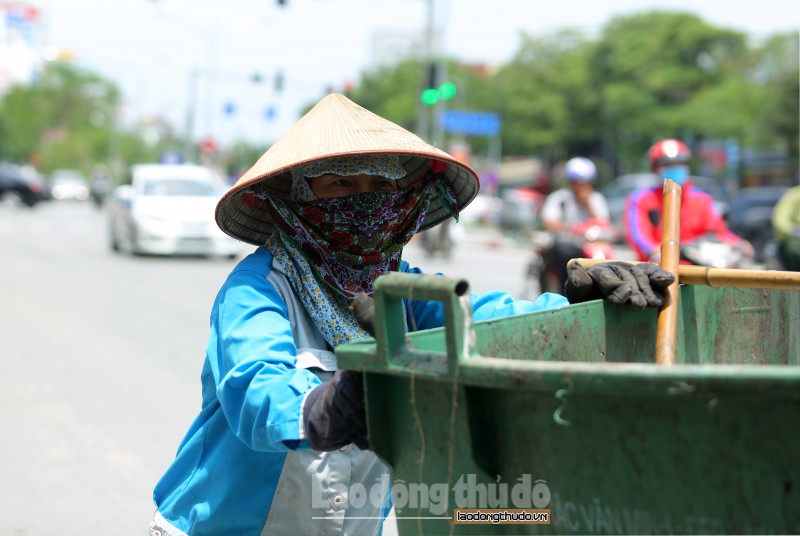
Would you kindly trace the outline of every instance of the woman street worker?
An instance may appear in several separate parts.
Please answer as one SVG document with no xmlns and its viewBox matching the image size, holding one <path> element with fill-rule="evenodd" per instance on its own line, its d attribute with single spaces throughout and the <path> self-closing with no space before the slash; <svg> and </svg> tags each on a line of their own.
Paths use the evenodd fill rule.
<svg viewBox="0 0 800 536">
<path fill-rule="evenodd" d="M 258 247 L 235 267 L 221 287 L 211 312 L 210 333 L 202 374 L 202 407 L 180 445 L 176 456 L 154 489 L 156 511 L 150 527 L 150 535 L 367 535 L 396 533 L 387 468 L 368 448 L 361 373 L 338 370 L 334 350 L 338 345 L 369 335 L 356 321 L 349 308 L 357 295 L 371 295 L 375 278 L 389 271 L 422 273 L 401 259 L 403 248 L 415 234 L 457 215 L 478 194 L 478 176 L 472 169 L 413 134 L 334 93 L 322 99 L 255 163 L 217 204 L 216 221 L 225 233 Z M 547 293 L 533 302 L 513 300 L 509 294 L 500 291 L 471 296 L 476 321 L 568 305 L 567 298 Z M 659 291 L 637 283 L 624 269 L 615 287 L 594 285 L 597 274 L 609 274 L 593 268 L 596 272 L 576 270 L 578 294 L 589 299 L 598 287 L 634 307 L 657 304 Z M 405 303 L 409 330 L 443 326 L 443 307 L 440 302 L 412 301 Z M 371 491 L 367 501 L 348 501 L 347 492 L 356 483 Z"/>
</svg>

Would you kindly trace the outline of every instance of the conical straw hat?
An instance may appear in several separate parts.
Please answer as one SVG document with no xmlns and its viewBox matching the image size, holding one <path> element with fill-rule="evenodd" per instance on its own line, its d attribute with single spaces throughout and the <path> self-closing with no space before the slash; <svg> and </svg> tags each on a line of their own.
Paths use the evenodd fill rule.
<svg viewBox="0 0 800 536">
<path fill-rule="evenodd" d="M 401 186 L 413 182 L 428 172 L 435 161 L 447 164 L 443 179 L 449 183 L 456 197 L 459 212 L 475 198 L 479 188 L 478 176 L 475 171 L 445 152 L 425 142 L 416 135 L 356 104 L 340 94 L 330 94 L 324 98 L 286 132 L 235 184 L 220 200 L 216 209 L 216 222 L 225 233 L 242 241 L 261 246 L 273 230 L 273 223 L 262 201 L 246 192 L 256 184 L 279 197 L 287 197 L 291 190 L 291 168 L 299 164 L 332 157 L 353 154 L 384 153 L 398 154 L 401 165 L 409 172 L 406 178 L 399 180 Z M 450 212 L 436 195 L 431 203 L 420 230 L 429 228 L 450 217 Z"/>
</svg>

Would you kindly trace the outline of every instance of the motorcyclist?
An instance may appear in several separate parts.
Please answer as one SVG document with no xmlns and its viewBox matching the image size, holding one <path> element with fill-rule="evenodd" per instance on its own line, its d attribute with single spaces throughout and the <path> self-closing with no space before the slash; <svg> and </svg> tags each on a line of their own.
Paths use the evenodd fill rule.
<svg viewBox="0 0 800 536">
<path fill-rule="evenodd" d="M 547 251 L 545 263 L 554 265 L 558 270 L 560 287 L 563 287 L 567 277 L 567 263 L 570 259 L 583 257 L 582 250 L 569 235 L 574 227 L 590 219 L 609 221 L 609 212 L 607 202 L 602 193 L 594 190 L 593 184 L 597 177 L 597 170 L 592 161 L 584 157 L 573 157 L 565 163 L 565 175 L 569 186 L 552 192 L 545 200 L 541 212 L 544 229 L 554 234 L 553 246 Z"/>
<path fill-rule="evenodd" d="M 96 207 L 101 208 L 104 203 L 110 187 L 110 178 L 104 167 L 100 166 L 97 166 L 94 171 L 91 178 L 90 185 L 91 197 Z"/>
<path fill-rule="evenodd" d="M 800 271 L 800 186 L 795 186 L 787 191 L 781 198 L 775 206 L 772 217 L 773 227 L 778 245 L 780 258 L 783 269 L 793 271 Z"/>
<path fill-rule="evenodd" d="M 726 222 L 713 205 L 713 199 L 708 193 L 693 187 L 689 167 L 692 155 L 690 149 L 679 139 L 662 139 L 653 144 L 647 154 L 652 172 L 662 179 L 669 179 L 681 186 L 682 191 L 680 217 L 680 243 L 690 242 L 706 235 L 713 234 L 718 240 L 742 248 L 745 256 L 752 258 L 754 249 L 747 241 L 729 231 Z M 624 232 L 626 241 L 642 261 L 659 262 L 662 229 L 663 187 L 659 186 L 636 189 L 626 199 L 623 220 Z"/>
</svg>

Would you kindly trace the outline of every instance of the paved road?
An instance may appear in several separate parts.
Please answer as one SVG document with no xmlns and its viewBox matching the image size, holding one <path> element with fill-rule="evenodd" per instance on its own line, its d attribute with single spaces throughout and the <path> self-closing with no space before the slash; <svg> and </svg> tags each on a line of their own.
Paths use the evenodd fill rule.
<svg viewBox="0 0 800 536">
<path fill-rule="evenodd" d="M 153 511 L 151 496 L 154 483 L 167 466 L 200 403 L 199 380 L 206 340 L 209 310 L 219 286 L 236 261 L 205 259 L 140 258 L 112 254 L 107 246 L 103 213 L 86 204 L 50 203 L 31 210 L 0 210 L 0 334 L 2 373 L 0 377 L 0 424 L 4 438 L 0 460 L 0 535 L 72 535 L 90 534 L 143 535 Z M 415 243 L 408 246 L 405 256 L 414 265 L 470 279 L 474 291 L 519 287 L 527 252 L 500 241 L 496 235 L 483 233 L 470 236 L 450 260 L 426 258 Z"/>
<path fill-rule="evenodd" d="M 28 535 L 97 533 L 123 535 L 143 534 L 152 512 L 151 492 L 154 482 L 166 466 L 199 403 L 197 387 L 207 333 L 208 310 L 217 288 L 233 263 L 218 261 L 148 259 L 112 256 L 106 247 L 103 215 L 88 205 L 59 205 L 54 203 L 32 210 L 0 213 L 0 250 L 2 254 L 2 376 L 0 380 L 0 421 L 5 439 L 0 464 L 1 534 Z"/>
</svg>

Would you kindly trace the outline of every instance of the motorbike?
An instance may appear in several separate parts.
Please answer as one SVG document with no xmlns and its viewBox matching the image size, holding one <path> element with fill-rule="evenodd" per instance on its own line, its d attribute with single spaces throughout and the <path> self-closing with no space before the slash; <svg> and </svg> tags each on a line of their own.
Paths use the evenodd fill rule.
<svg viewBox="0 0 800 536">
<path fill-rule="evenodd" d="M 713 234 L 708 234 L 680 245 L 680 257 L 681 263 L 716 268 L 754 268 L 754 259 L 746 254 L 744 250 L 736 245 L 728 243 L 722 241 Z"/>
<path fill-rule="evenodd" d="M 560 248 L 573 249 L 576 257 L 605 260 L 614 258 L 614 244 L 618 241 L 619 231 L 612 223 L 606 220 L 592 218 L 572 227 L 569 231 L 555 234 L 547 231 L 535 231 L 531 237 L 532 255 L 526 267 L 522 297 L 526 299 L 532 299 L 545 292 L 562 293 L 564 284 L 563 275 L 567 259 L 554 254 L 554 246 L 558 243 Z"/>
</svg>

